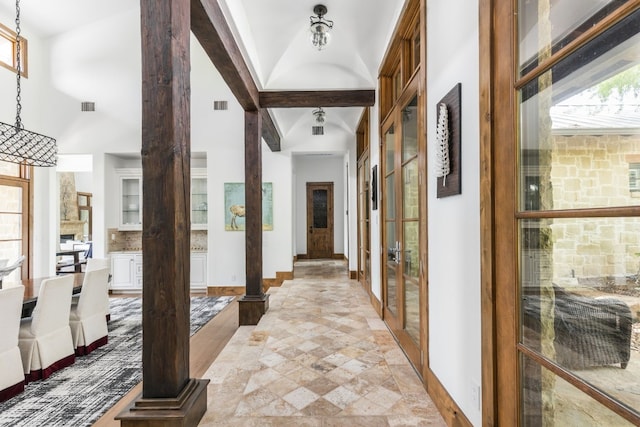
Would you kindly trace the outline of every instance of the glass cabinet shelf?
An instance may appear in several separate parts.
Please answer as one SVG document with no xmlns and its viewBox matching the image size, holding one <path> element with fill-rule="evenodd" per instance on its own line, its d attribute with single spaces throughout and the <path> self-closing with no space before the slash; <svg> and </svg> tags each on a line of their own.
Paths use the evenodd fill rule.
<svg viewBox="0 0 640 427">
<path fill-rule="evenodd" d="M 191 228 L 197 230 L 203 230 L 207 229 L 208 219 L 208 201 L 207 186 L 206 169 L 192 169 L 191 190 Z"/>
<path fill-rule="evenodd" d="M 118 170 L 120 184 L 119 229 L 122 230 L 142 230 L 142 176 L 140 170 Z"/>
</svg>

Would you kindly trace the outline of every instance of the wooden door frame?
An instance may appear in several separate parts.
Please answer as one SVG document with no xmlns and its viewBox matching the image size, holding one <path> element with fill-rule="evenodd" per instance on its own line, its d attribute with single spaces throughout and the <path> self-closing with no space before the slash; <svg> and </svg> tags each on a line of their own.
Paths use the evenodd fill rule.
<svg viewBox="0 0 640 427">
<path fill-rule="evenodd" d="M 370 216 L 366 220 L 363 216 L 367 214 L 360 206 L 361 197 L 365 189 L 361 187 L 360 176 L 361 172 L 369 174 L 370 170 L 365 168 L 366 162 L 370 161 L 369 152 L 367 148 L 367 152 L 361 156 L 357 163 L 356 179 L 357 185 L 357 279 L 363 286 L 370 296 L 372 293 L 370 280 L 367 282 L 366 273 L 366 265 L 362 265 L 362 255 L 365 250 L 369 255 L 369 260 L 371 255 L 370 236 L 366 234 L 365 239 L 366 249 L 361 246 L 362 234 L 366 231 L 362 230 L 361 223 L 366 221 L 370 221 Z M 369 223 L 369 225 L 369 231 L 371 228 Z M 369 198 L 371 193 L 369 192 Z"/>
<path fill-rule="evenodd" d="M 334 238 L 335 229 L 334 228 L 334 182 L 306 182 L 306 207 L 307 211 L 306 215 L 307 219 L 306 235 L 307 247 L 307 258 L 313 259 L 309 250 L 309 235 L 310 221 L 312 221 L 312 217 L 311 213 L 313 212 L 312 205 L 309 201 L 310 190 L 314 187 L 326 187 L 328 191 L 327 224 L 330 231 L 329 235 L 330 243 L 330 254 L 329 258 L 333 258 L 335 253 Z"/>
<path fill-rule="evenodd" d="M 89 232 L 87 238 L 92 241 L 93 230 L 92 227 L 92 203 L 91 201 L 93 196 L 92 193 L 82 192 L 77 192 L 77 198 L 79 199 L 80 196 L 83 196 L 87 198 L 87 205 L 80 205 L 78 202 L 78 216 L 81 216 L 80 211 L 88 211 L 88 228 Z"/>
<path fill-rule="evenodd" d="M 363 286 L 371 298 L 372 294 L 371 281 L 367 281 L 366 274 L 366 265 L 363 266 L 361 257 L 364 250 L 368 253 L 369 263 L 371 259 L 371 226 L 370 222 L 371 216 L 371 208 L 372 186 L 370 174 L 371 170 L 370 143 L 370 115 L 369 108 L 365 108 L 358 124 L 356 135 L 357 157 L 356 179 L 357 199 L 357 279 Z M 366 241 L 366 249 L 362 248 L 361 241 L 361 235 L 365 232 L 361 228 L 361 223 L 365 221 L 369 222 L 368 233 L 365 237 Z M 364 206 L 361 206 L 361 196 L 366 189 L 360 186 L 368 184 L 369 193 L 365 195 L 368 199 Z M 362 184 L 359 177 L 362 170 L 369 178 Z M 368 208 L 368 212 L 363 211 Z"/>
<path fill-rule="evenodd" d="M 494 100 L 500 93 L 495 93 L 497 77 L 506 77 L 495 73 L 500 64 L 497 58 L 499 54 L 507 54 L 505 62 L 509 61 L 512 57 L 508 44 L 499 40 L 494 33 L 494 18 L 501 0 L 479 0 L 479 103 L 480 131 L 480 219 L 481 297 L 481 331 L 482 419 L 485 426 L 498 425 L 497 358 L 497 328 L 496 299 L 495 230 L 498 226 L 495 222 L 495 202 L 496 192 L 493 178 L 495 161 L 493 152 L 494 146 L 494 127 L 493 114 Z M 514 414 L 513 400 L 504 394 L 501 404 L 502 411 Z M 512 82 L 513 77 L 508 77 L 508 82 Z M 502 131 L 509 131 L 509 126 Z M 501 255 L 508 257 L 508 252 Z M 503 6 L 507 2 L 502 1 Z"/>
</svg>

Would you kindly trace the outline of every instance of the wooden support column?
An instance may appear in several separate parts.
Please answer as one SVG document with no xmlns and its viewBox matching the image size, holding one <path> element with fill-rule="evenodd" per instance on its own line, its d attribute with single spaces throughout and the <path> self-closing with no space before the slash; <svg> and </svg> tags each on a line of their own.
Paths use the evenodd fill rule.
<svg viewBox="0 0 640 427">
<path fill-rule="evenodd" d="M 190 212 L 189 205 L 190 183 L 190 56 L 189 48 L 190 30 L 190 0 L 141 0 L 142 62 L 142 129 L 143 221 L 142 245 L 143 257 L 143 299 L 142 314 L 143 336 L 143 393 L 124 411 L 117 417 L 123 426 L 196 426 L 207 409 L 206 388 L 209 380 L 189 379 L 190 300 L 189 293 L 190 259 Z"/>
<path fill-rule="evenodd" d="M 259 111 L 245 111 L 245 207 L 246 211 L 245 220 L 246 264 L 246 287 L 245 294 L 239 301 L 239 325 L 256 325 L 262 316 L 268 309 L 268 295 L 263 293 L 262 277 L 263 273 L 262 244 L 262 161 L 261 157 L 262 131 L 262 117 Z"/>
</svg>

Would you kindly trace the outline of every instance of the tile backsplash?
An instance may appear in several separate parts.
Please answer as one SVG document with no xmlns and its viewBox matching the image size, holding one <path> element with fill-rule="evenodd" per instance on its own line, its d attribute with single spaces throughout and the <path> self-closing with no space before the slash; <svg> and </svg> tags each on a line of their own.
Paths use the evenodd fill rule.
<svg viewBox="0 0 640 427">
<path fill-rule="evenodd" d="M 108 245 L 108 252 L 135 251 L 140 251 L 142 248 L 142 231 L 120 231 L 116 228 L 110 228 L 107 233 Z M 207 251 L 207 230 L 191 230 L 191 251 Z"/>
</svg>

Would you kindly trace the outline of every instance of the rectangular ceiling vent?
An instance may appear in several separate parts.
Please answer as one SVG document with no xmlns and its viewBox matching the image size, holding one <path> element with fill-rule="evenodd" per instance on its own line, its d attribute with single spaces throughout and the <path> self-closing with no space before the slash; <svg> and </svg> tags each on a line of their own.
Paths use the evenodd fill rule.
<svg viewBox="0 0 640 427">
<path fill-rule="evenodd" d="M 322 126 L 312 126 L 312 135 L 315 136 L 320 135 L 324 135 L 324 127 Z"/>
<path fill-rule="evenodd" d="M 228 110 L 228 101 L 214 101 L 214 110 Z"/>
<path fill-rule="evenodd" d="M 82 102 L 81 105 L 81 111 L 84 112 L 90 112 L 95 111 L 95 102 Z"/>
</svg>

